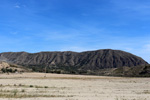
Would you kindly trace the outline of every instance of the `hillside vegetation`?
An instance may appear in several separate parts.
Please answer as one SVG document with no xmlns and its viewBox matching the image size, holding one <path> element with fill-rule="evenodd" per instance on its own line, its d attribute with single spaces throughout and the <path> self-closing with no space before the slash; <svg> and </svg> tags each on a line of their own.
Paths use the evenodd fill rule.
<svg viewBox="0 0 150 100">
<path fill-rule="evenodd" d="M 6 62 L 2 61 L 0 63 L 0 73 L 17 73 L 15 72 L 19 73 L 17 72 L 21 73 L 24 72 L 28 72 L 29 70 L 30 69 L 24 68 L 21 66 L 14 64 L 10 64 Z"/>
</svg>

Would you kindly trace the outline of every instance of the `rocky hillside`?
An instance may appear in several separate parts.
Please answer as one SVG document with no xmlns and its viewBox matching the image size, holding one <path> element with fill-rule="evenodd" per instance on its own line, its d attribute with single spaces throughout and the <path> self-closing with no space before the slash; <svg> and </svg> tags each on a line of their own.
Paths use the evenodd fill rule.
<svg viewBox="0 0 150 100">
<path fill-rule="evenodd" d="M 65 52 L 44 52 L 36 53 L 18 52 L 11 52 L 1 53 L 0 56 L 0 60 L 2 60 L 13 63 L 26 66 L 31 68 L 38 69 L 38 68 L 44 70 L 45 66 L 46 67 L 49 69 L 53 69 L 70 70 L 74 70 L 72 71 L 79 70 L 92 70 L 92 71 L 101 69 L 112 68 L 116 68 L 125 66 L 132 67 L 130 66 L 144 65 L 148 63 L 141 58 L 130 53 L 124 52 L 125 51 L 107 49 L 103 49 L 103 50 L 92 51 L 82 52 L 80 53 L 67 51 Z"/>
</svg>

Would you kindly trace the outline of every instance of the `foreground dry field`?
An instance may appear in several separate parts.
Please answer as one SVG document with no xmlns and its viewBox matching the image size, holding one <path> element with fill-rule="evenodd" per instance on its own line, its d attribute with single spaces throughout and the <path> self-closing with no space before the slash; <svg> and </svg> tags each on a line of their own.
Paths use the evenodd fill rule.
<svg viewBox="0 0 150 100">
<path fill-rule="evenodd" d="M 150 78 L 127 78 L 115 77 L 95 76 L 74 75 L 50 74 L 46 74 L 46 78 L 44 73 L 24 73 L 22 74 L 9 74 L 11 75 L 4 74 L 0 74 L 0 100 L 150 100 Z"/>
</svg>

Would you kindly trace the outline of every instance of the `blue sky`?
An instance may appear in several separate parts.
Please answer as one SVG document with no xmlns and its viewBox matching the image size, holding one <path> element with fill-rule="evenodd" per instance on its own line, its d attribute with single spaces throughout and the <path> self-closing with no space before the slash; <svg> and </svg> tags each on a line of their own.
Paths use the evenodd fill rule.
<svg viewBox="0 0 150 100">
<path fill-rule="evenodd" d="M 150 63 L 150 0 L 0 0 L 0 52 L 6 52 L 11 51 L 15 52 L 22 51 L 30 52 L 51 51 L 76 51 L 78 52 L 90 50 L 105 49 L 117 49 L 126 51 L 134 54 L 141 57 Z"/>
</svg>

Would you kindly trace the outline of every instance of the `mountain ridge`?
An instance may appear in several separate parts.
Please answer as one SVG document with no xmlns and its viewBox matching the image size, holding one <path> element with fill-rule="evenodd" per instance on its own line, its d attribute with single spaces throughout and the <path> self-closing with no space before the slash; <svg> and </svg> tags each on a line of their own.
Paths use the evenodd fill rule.
<svg viewBox="0 0 150 100">
<path fill-rule="evenodd" d="M 127 66 L 129 67 L 144 64 L 148 64 L 147 62 L 142 59 L 142 58 L 127 52 L 119 50 L 105 49 L 100 49 L 102 50 L 89 51 L 79 52 L 65 51 L 61 52 L 57 51 L 51 52 L 40 52 L 36 53 L 18 52 L 8 52 L 0 53 L 0 59 L 6 58 L 4 59 L 8 61 L 8 62 L 12 62 L 17 64 L 26 65 L 42 65 L 50 67 L 53 66 L 60 66 L 58 67 L 65 66 L 74 66 L 82 68 L 80 69 L 93 70 L 107 68 L 114 68 L 118 67 Z"/>
<path fill-rule="evenodd" d="M 8 52 L 0 53 L 0 61 L 4 61 L 9 63 L 11 64 L 15 64 L 23 66 L 26 68 L 32 69 L 32 71 L 41 72 L 69 74 L 83 74 L 94 75 L 123 76 L 149 76 L 150 70 L 149 71 L 150 68 L 147 62 L 142 59 L 142 58 L 130 53 L 123 51 L 119 50 L 105 49 L 99 49 L 101 50 L 89 51 L 80 52 L 66 51 L 57 51 L 49 52 L 47 51 L 34 53 L 22 52 Z M 140 74 L 143 73 L 145 74 Z"/>
</svg>

